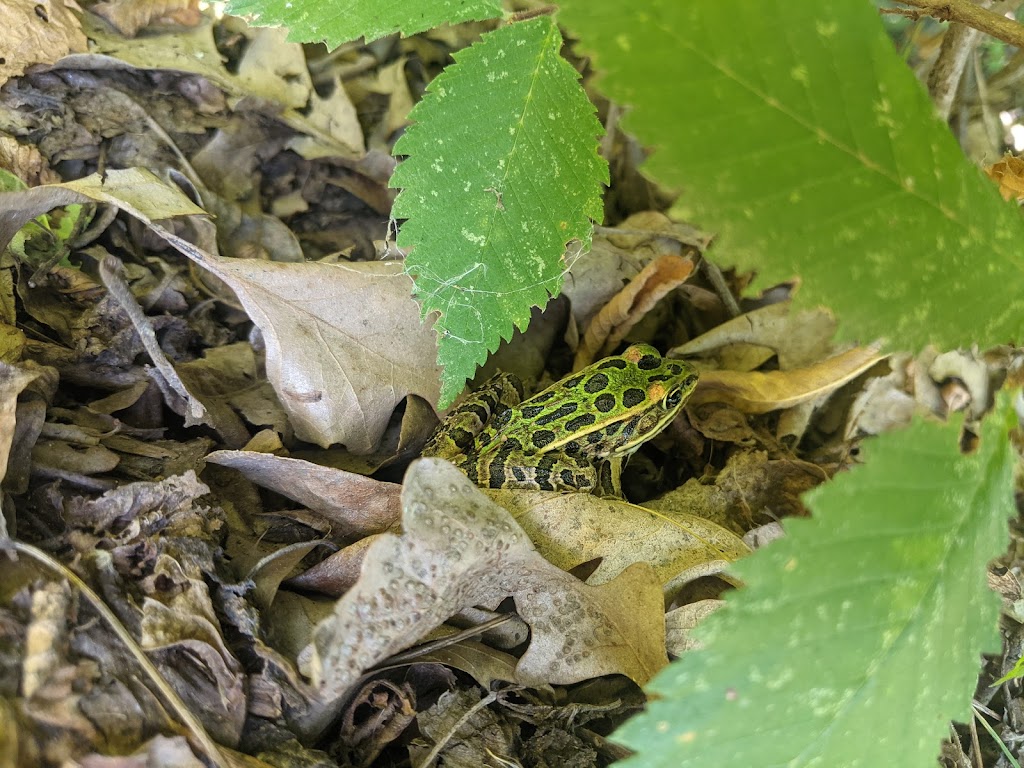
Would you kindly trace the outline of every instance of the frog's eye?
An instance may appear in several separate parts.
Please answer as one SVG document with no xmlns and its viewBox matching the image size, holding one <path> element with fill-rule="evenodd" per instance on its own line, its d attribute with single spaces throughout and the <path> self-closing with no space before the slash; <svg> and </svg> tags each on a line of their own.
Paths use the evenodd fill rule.
<svg viewBox="0 0 1024 768">
<path fill-rule="evenodd" d="M 665 397 L 663 401 L 664 407 L 669 410 L 676 408 L 682 400 L 683 396 L 683 391 L 681 387 L 676 387 L 669 392 Z"/>
</svg>

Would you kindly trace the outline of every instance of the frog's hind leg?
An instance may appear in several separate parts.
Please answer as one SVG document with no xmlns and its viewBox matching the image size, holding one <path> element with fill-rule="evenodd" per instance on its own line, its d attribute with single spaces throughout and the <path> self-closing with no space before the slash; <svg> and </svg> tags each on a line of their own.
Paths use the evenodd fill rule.
<svg viewBox="0 0 1024 768">
<path fill-rule="evenodd" d="M 446 416 L 440 427 L 425 445 L 422 453 L 426 456 L 435 456 L 452 460 L 460 456 L 465 457 L 472 447 L 476 437 L 491 420 L 506 412 L 522 400 L 524 392 L 522 383 L 516 376 L 506 373 L 499 373 L 486 381 L 482 387 L 472 392 Z"/>
</svg>

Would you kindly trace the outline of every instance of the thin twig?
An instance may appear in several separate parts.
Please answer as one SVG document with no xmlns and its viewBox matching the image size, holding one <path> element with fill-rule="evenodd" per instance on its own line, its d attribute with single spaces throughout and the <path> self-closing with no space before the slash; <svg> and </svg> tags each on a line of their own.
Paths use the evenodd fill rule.
<svg viewBox="0 0 1024 768">
<path fill-rule="evenodd" d="M 969 0 L 899 0 L 900 3 L 922 9 L 938 20 L 958 22 L 978 30 L 1018 48 L 1024 48 L 1024 26 L 1015 21 L 990 10 L 978 6 Z"/>
<path fill-rule="evenodd" d="M 559 8 L 555 5 L 550 4 L 513 13 L 508 19 L 509 23 L 515 23 L 524 21 L 543 16 L 549 16 L 554 14 Z"/>
<path fill-rule="evenodd" d="M 970 26 L 954 22 L 943 36 L 939 54 L 928 75 L 928 87 L 931 98 L 941 119 L 948 120 L 970 55 L 974 50 L 982 33 Z M 991 0 L 983 0 L 986 8 L 991 6 Z"/>
<path fill-rule="evenodd" d="M 711 284 L 715 292 L 722 301 L 727 314 L 731 318 L 735 318 L 742 314 L 739 305 L 725 281 L 724 277 L 718 267 L 714 264 L 706 259 L 701 259 L 700 267 Z"/>
</svg>

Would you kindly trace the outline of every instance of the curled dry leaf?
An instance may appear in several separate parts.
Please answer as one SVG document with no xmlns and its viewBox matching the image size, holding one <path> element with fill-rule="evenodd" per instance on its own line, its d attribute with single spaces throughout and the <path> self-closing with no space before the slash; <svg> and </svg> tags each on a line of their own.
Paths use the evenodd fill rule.
<svg viewBox="0 0 1024 768">
<path fill-rule="evenodd" d="M 57 183 L 61 181 L 60 176 L 50 168 L 48 163 L 36 146 L 21 144 L 12 137 L 0 136 L 0 167 L 11 172 L 22 180 L 29 187 L 37 186 L 41 184 Z"/>
<path fill-rule="evenodd" d="M 330 524 L 332 537 L 343 538 L 368 535 L 386 530 L 396 523 L 400 515 L 399 486 L 374 480 L 342 470 L 318 465 L 302 460 L 249 451 L 233 451 L 223 450 L 214 452 L 206 457 L 207 461 L 238 470 L 250 481 L 281 494 L 302 504 L 320 515 Z"/>
<path fill-rule="evenodd" d="M 885 357 L 875 347 L 858 347 L 806 368 L 787 371 L 757 372 L 714 371 L 702 372 L 699 386 L 691 397 L 690 407 L 710 402 L 728 404 L 745 413 L 760 414 L 783 408 L 788 408 L 836 389 L 854 378 Z"/>
<path fill-rule="evenodd" d="M 0 481 L 5 476 L 16 428 L 16 412 L 18 395 L 26 386 L 40 375 L 42 371 L 28 371 L 19 367 L 0 362 Z M 2 515 L 0 515 L 0 536 L 6 533 Z"/>
<path fill-rule="evenodd" d="M 403 485 L 403 534 L 381 534 L 367 551 L 359 581 L 337 602 L 333 616 L 317 626 L 309 659 L 309 673 L 327 701 L 343 695 L 365 670 L 412 644 L 465 606 L 493 607 L 511 595 L 519 613 L 532 627 L 531 643 L 516 667 L 517 681 L 524 684 L 569 683 L 609 673 L 621 673 L 642 684 L 665 663 L 662 591 L 650 566 L 637 564 L 599 588 L 585 585 L 544 560 L 512 517 L 482 494 L 461 472 L 440 459 L 423 459 L 412 464 Z"/>
<path fill-rule="evenodd" d="M 671 254 L 661 256 L 652 261 L 615 296 L 604 307 L 590 322 L 574 361 L 574 370 L 579 370 L 597 359 L 608 355 L 640 320 L 669 292 L 683 283 L 693 271 L 694 264 L 691 258 Z"/>
</svg>

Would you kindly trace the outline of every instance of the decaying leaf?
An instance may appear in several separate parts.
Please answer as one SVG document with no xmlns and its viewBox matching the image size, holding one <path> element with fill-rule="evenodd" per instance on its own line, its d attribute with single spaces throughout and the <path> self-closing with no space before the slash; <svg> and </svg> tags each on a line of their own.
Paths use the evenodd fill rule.
<svg viewBox="0 0 1024 768">
<path fill-rule="evenodd" d="M 355 453 L 369 453 L 377 445 L 395 406 L 410 393 L 436 404 L 440 386 L 433 335 L 420 321 L 418 308 L 410 296 L 410 281 L 397 263 L 293 264 L 223 258 L 207 253 L 153 221 L 174 216 L 203 213 L 178 190 L 162 183 L 146 170 L 109 171 L 103 181 L 96 175 L 70 183 L 0 195 L 0 200 L 9 207 L 0 206 L 0 245 L 5 245 L 24 222 L 49 209 L 74 202 L 100 201 L 115 205 L 146 224 L 167 242 L 230 285 L 265 336 L 267 373 L 300 438 L 325 447 L 340 442 Z"/>
<path fill-rule="evenodd" d="M 416 720 L 423 735 L 432 742 L 436 743 L 444 765 L 450 768 L 474 768 L 492 763 L 491 756 L 515 754 L 516 731 L 497 712 L 479 705 L 484 696 L 481 692 L 472 690 L 445 692 L 432 707 L 419 715 Z M 427 755 L 419 755 L 418 764 L 423 765 Z"/>
<path fill-rule="evenodd" d="M 26 386 L 40 375 L 41 371 L 31 371 L 4 363 L 0 363 L 0 481 L 7 472 L 9 458 L 16 427 L 15 415 L 18 395 Z M 0 535 L 5 531 L 2 522 L 3 516 L 0 514 Z"/>
<path fill-rule="evenodd" d="M 383 534 L 368 548 L 359 581 L 337 602 L 333 616 L 317 627 L 307 669 L 327 700 L 342 696 L 365 670 L 416 641 L 465 606 L 482 605 L 493 608 L 509 595 L 515 599 L 517 611 L 532 627 L 531 643 L 516 668 L 518 681 L 525 684 L 568 683 L 604 674 L 621 673 L 641 683 L 665 662 L 662 593 L 650 565 L 633 565 L 609 583 L 598 587 L 586 586 L 540 557 L 524 532 L 505 511 L 488 500 L 464 475 L 443 460 L 425 459 L 412 464 L 403 487 L 403 535 Z"/>
</svg>

